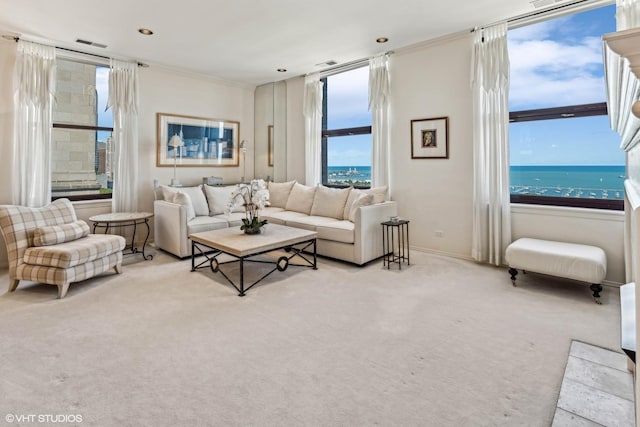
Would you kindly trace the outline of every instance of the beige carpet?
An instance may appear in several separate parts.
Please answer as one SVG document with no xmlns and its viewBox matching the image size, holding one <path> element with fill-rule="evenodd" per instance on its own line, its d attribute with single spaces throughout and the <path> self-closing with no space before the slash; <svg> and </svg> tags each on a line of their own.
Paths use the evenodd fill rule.
<svg viewBox="0 0 640 427">
<path fill-rule="evenodd" d="M 0 420 L 7 414 L 80 414 L 83 426 L 548 426 L 552 421 L 572 338 L 615 350 L 619 349 L 619 289 L 605 286 L 601 307 L 594 303 L 587 285 L 530 275 L 519 275 L 519 288 L 512 287 L 506 270 L 424 253 L 412 252 L 412 266 L 399 272 L 383 270 L 380 261 L 361 268 L 321 258 L 319 270 L 289 268 L 285 273 L 275 273 L 243 298 L 211 272 L 190 272 L 190 260 L 180 261 L 160 251 L 153 261 L 127 263 L 122 275 L 109 275 L 71 286 L 67 298 L 56 301 L 56 288 L 48 285 L 21 285 L 15 293 L 0 295 Z M 7 289 L 7 274 L 0 276 L 0 286 Z"/>
</svg>

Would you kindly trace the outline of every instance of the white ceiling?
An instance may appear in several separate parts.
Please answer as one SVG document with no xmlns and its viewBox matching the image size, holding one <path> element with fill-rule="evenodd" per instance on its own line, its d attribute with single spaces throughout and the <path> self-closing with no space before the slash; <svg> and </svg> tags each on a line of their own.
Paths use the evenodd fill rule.
<svg viewBox="0 0 640 427">
<path fill-rule="evenodd" d="M 295 0 L 177 0 L 114 0 L 102 1 L 80 0 L 0 0 L 0 31 L 27 39 L 98 54 L 183 69 L 224 79 L 255 85 L 284 79 L 327 68 L 315 65 L 331 60 L 343 63 L 365 58 L 382 52 L 401 48 L 427 40 L 485 25 L 534 11 L 529 0 L 326 0 L 318 2 Z M 108 45 L 104 50 L 76 43 L 78 38 Z M 136 31 L 142 27 L 153 29 L 154 35 L 145 37 Z M 382 36 L 390 38 L 387 44 L 377 44 L 375 39 Z M 277 73 L 276 68 L 287 68 L 287 73 Z"/>
</svg>

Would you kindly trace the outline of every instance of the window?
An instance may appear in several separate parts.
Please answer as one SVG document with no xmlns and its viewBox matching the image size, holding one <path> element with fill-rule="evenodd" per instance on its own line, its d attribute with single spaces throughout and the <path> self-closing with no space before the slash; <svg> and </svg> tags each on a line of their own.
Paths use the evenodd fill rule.
<svg viewBox="0 0 640 427">
<path fill-rule="evenodd" d="M 111 159 L 112 155 L 111 137 L 112 129 L 112 110 L 105 112 L 108 95 L 108 79 L 109 71 L 107 67 L 58 58 L 56 74 L 56 101 L 53 108 L 52 154 L 52 199 L 66 197 L 72 200 L 110 198 L 112 190 Z"/>
<path fill-rule="evenodd" d="M 322 183 L 327 186 L 343 187 L 352 186 L 362 188 L 369 188 L 371 183 L 371 159 L 372 155 L 371 122 L 371 115 L 368 109 L 368 66 L 325 77 L 324 80 L 322 136 Z"/>
<path fill-rule="evenodd" d="M 619 148 L 620 140 L 618 135 L 610 129 L 607 113 L 601 36 L 615 30 L 615 5 L 610 5 L 510 30 L 508 39 L 511 68 L 509 105 L 510 113 L 510 189 L 512 202 L 610 209 L 623 209 L 623 184 L 626 172 L 624 152 Z"/>
</svg>

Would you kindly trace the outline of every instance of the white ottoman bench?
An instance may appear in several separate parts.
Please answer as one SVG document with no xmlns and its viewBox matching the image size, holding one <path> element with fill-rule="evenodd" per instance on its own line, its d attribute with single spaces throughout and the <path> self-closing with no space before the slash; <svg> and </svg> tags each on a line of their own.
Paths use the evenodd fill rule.
<svg viewBox="0 0 640 427">
<path fill-rule="evenodd" d="M 507 247 L 505 257 L 509 267 L 512 283 L 515 287 L 517 269 L 539 273 L 591 283 L 591 288 L 596 303 L 600 304 L 600 293 L 602 289 L 601 284 L 606 275 L 606 254 L 601 248 L 586 245 L 527 238 L 520 238 L 512 243 Z"/>
</svg>

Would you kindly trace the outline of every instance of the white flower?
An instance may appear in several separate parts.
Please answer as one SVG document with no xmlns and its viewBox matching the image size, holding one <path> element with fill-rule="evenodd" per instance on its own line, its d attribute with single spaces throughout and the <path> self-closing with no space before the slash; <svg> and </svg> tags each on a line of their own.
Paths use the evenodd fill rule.
<svg viewBox="0 0 640 427">
<path fill-rule="evenodd" d="M 225 212 L 227 214 L 232 211 L 239 201 L 238 199 L 242 200 L 242 204 L 245 206 L 245 210 L 249 210 L 249 206 L 253 204 L 258 209 L 262 209 L 268 203 L 269 197 L 269 193 L 266 188 L 265 181 L 261 179 L 253 180 L 248 184 L 238 184 L 232 193 L 227 205 Z"/>
</svg>

